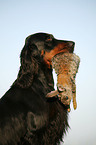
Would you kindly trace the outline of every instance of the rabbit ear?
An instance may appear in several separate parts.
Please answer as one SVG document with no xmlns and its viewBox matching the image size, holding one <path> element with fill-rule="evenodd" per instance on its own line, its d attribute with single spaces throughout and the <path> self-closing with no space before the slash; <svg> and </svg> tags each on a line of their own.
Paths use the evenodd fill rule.
<svg viewBox="0 0 96 145">
<path fill-rule="evenodd" d="M 39 58 L 39 54 L 37 46 L 35 44 L 31 44 L 31 45 L 27 43 L 27 45 L 25 42 L 25 45 L 21 53 L 20 59 L 21 57 L 21 64 L 19 72 L 17 79 L 14 84 L 15 85 L 17 85 L 23 88 L 27 88 L 30 87 L 31 83 L 32 85 L 33 77 L 34 75 L 38 74 L 38 64 L 39 66 L 38 62 L 40 61 L 37 61 L 36 57 L 38 57 L 39 60 Z"/>
</svg>

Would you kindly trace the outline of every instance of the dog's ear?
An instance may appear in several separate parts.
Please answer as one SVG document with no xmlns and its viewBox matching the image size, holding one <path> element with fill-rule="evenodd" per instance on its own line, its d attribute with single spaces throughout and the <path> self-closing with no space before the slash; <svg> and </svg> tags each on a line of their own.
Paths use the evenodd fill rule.
<svg viewBox="0 0 96 145">
<path fill-rule="evenodd" d="M 27 42 L 29 41 L 25 42 L 25 45 L 22 50 L 20 58 L 21 58 L 21 64 L 19 72 L 17 79 L 14 84 L 15 84 L 23 88 L 27 88 L 31 86 L 33 80 L 33 76 L 36 76 L 38 73 L 38 68 L 40 67 L 38 67 L 40 59 L 39 60 L 40 55 L 40 51 L 39 53 L 37 46 L 36 45 L 32 43 L 33 44 L 31 44 Z"/>
</svg>

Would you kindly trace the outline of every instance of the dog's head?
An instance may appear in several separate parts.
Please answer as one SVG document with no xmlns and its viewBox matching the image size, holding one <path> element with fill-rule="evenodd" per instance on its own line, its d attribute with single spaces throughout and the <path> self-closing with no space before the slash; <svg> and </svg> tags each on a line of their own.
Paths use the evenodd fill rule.
<svg viewBox="0 0 96 145">
<path fill-rule="evenodd" d="M 42 57 L 44 61 L 44 62 L 48 65 L 46 66 L 50 68 L 51 62 L 52 57 L 57 54 L 63 52 L 67 53 L 66 52 L 72 53 L 74 51 L 74 47 L 75 43 L 71 41 L 57 40 L 59 39 L 53 38 L 55 37 L 51 34 L 43 33 L 38 33 L 31 35 L 26 38 L 25 45 L 21 54 L 21 60 L 23 57 L 25 52 L 26 56 L 27 59 L 27 56 L 29 60 L 29 57 Z"/>
<path fill-rule="evenodd" d="M 57 54 L 63 52 L 67 52 L 72 53 L 74 51 L 74 47 L 75 43 L 71 41 L 57 40 L 59 39 L 54 38 L 54 36 L 50 34 L 44 33 L 38 33 L 31 35 L 26 38 L 24 47 L 23 48 L 21 54 L 21 65 L 17 80 L 18 84 L 22 87 L 29 87 L 31 83 L 33 78 L 31 77 L 33 76 L 37 74 L 38 74 L 38 69 L 40 64 L 42 63 L 42 66 L 44 63 L 44 67 L 45 67 L 49 69 L 53 68 L 52 67 L 51 62 L 52 57 L 53 57 Z"/>
</svg>

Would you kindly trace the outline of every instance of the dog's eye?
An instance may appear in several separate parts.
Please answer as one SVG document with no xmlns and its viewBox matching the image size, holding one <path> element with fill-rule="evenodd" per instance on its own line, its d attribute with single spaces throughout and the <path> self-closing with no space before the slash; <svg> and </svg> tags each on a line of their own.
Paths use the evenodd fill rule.
<svg viewBox="0 0 96 145">
<path fill-rule="evenodd" d="M 53 39 L 51 36 L 49 37 L 47 37 L 46 42 L 51 42 Z"/>
</svg>

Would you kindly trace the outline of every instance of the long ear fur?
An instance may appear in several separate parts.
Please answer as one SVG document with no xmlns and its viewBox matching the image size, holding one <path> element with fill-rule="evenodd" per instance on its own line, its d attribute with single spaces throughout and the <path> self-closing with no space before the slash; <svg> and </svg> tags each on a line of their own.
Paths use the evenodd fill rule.
<svg viewBox="0 0 96 145">
<path fill-rule="evenodd" d="M 17 79 L 13 84 L 13 85 L 17 85 L 21 87 L 22 88 L 27 88 L 31 86 L 33 80 L 33 76 L 37 75 L 38 73 L 38 67 L 40 59 L 39 60 L 40 54 L 36 45 L 35 44 L 31 44 L 27 42 L 26 42 L 24 47 L 21 53 L 21 57 L 20 55 L 21 60 L 21 64 Z"/>
</svg>

